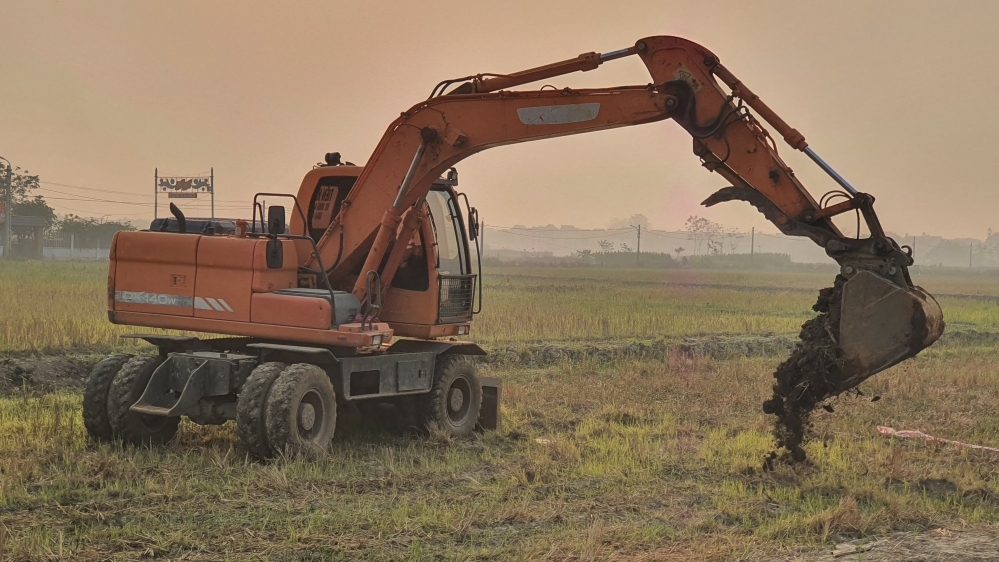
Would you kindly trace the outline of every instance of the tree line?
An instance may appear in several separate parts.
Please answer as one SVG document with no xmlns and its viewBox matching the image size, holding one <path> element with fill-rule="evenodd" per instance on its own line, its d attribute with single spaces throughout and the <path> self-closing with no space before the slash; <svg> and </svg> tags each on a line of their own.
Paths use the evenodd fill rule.
<svg viewBox="0 0 999 562">
<path fill-rule="evenodd" d="M 60 218 L 52 207 L 45 201 L 44 196 L 32 193 L 40 188 L 39 176 L 17 166 L 13 171 L 11 182 L 11 208 L 7 212 L 7 216 L 36 217 L 44 219 L 49 226 L 44 235 L 45 244 L 69 247 L 71 243 L 77 248 L 108 248 L 115 233 L 121 230 L 135 230 L 134 226 L 126 221 L 86 218 L 73 214 L 68 214 Z M 34 242 L 34 229 L 30 227 L 11 225 L 12 246 Z"/>
</svg>

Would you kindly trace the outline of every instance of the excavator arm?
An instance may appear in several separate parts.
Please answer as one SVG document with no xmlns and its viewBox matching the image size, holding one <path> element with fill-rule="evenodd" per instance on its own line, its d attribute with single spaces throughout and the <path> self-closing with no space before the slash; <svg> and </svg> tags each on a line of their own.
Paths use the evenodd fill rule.
<svg viewBox="0 0 999 562">
<path fill-rule="evenodd" d="M 408 239 L 419 225 L 422 203 L 435 179 L 459 161 L 475 153 L 495 146 L 672 119 L 693 137 L 693 149 L 705 168 L 719 174 L 730 184 L 706 199 L 705 206 L 736 199 L 750 203 L 787 235 L 806 236 L 821 246 L 842 266 L 831 306 L 828 345 L 836 350 L 834 393 L 854 386 L 871 375 L 919 352 L 938 338 L 943 329 L 942 313 L 933 298 L 912 284 L 907 268 L 912 262 L 910 254 L 885 235 L 873 209 L 874 197 L 857 191 L 814 153 L 799 132 L 789 126 L 703 47 L 681 38 L 660 36 L 640 39 L 633 47 L 605 54 L 587 53 L 572 59 L 508 75 L 481 75 L 440 83 L 430 98 L 412 107 L 390 125 L 334 220 L 318 243 L 318 251 L 331 279 L 340 281 L 360 271 L 353 292 L 363 302 L 373 272 L 381 277 L 383 290 L 388 290 L 405 245 L 393 242 Z M 650 85 L 578 90 L 545 88 L 531 91 L 513 91 L 509 88 L 578 71 L 589 71 L 610 60 L 636 55 L 644 61 L 653 80 Z M 843 187 L 838 204 L 822 206 L 805 188 L 778 155 L 776 142 L 758 118 L 770 125 L 792 148 L 803 151 Z M 863 239 L 845 237 L 832 222 L 831 217 L 851 210 L 862 214 L 871 236 Z"/>
<path fill-rule="evenodd" d="M 496 146 L 672 119 L 693 135 L 695 152 L 709 170 L 716 171 L 736 187 L 753 189 L 780 212 L 768 217 L 784 231 L 790 220 L 800 220 L 821 211 L 818 204 L 778 156 L 773 141 L 735 96 L 725 94 L 712 78 L 712 68 L 721 68 L 710 53 L 689 41 L 669 37 L 656 37 L 639 41 L 636 47 L 603 55 L 589 53 L 570 60 L 510 75 L 490 78 L 474 77 L 448 94 L 436 96 L 411 108 L 390 125 L 348 198 L 338 220 L 331 224 L 319 247 L 325 264 L 341 259 L 331 273 L 334 279 L 355 268 L 364 257 L 379 258 L 380 248 L 371 249 L 372 238 L 386 209 L 399 216 L 427 193 L 434 180 L 455 163 L 479 151 Z M 581 90 L 504 91 L 500 89 L 580 70 L 591 70 L 603 62 L 632 54 L 641 55 L 655 81 L 650 85 Z M 827 218 L 814 220 L 823 237 L 842 237 Z M 344 226 L 342 251 L 339 245 L 339 227 Z M 730 191 L 723 195 L 733 197 L 741 193 Z M 401 194 L 398 209 L 390 211 Z"/>
</svg>

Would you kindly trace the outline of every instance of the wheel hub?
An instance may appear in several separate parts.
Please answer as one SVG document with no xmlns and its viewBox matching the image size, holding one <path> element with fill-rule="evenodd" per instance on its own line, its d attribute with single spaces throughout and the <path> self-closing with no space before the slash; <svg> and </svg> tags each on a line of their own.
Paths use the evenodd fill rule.
<svg viewBox="0 0 999 562">
<path fill-rule="evenodd" d="M 303 403 L 299 405 L 298 414 L 298 422 L 302 429 L 306 431 L 310 431 L 316 423 L 316 411 L 314 405 L 307 403 Z"/>
<path fill-rule="evenodd" d="M 465 399 L 463 391 L 459 388 L 452 388 L 450 397 L 449 402 L 450 409 L 454 412 L 460 411 Z"/>
</svg>

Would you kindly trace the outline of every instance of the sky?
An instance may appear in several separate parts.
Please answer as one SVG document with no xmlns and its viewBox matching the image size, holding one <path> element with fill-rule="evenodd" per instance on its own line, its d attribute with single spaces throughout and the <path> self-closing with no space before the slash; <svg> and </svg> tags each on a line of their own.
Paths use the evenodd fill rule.
<svg viewBox="0 0 999 562">
<path fill-rule="evenodd" d="M 296 192 L 303 176 L 327 152 L 340 151 L 348 161 L 363 163 L 397 114 L 425 98 L 440 80 L 483 72 L 508 73 L 584 54 L 621 49 L 648 35 L 677 35 L 704 45 L 784 119 L 804 134 L 811 147 L 860 190 L 873 194 L 883 226 L 893 232 L 984 238 L 989 228 L 998 229 L 999 107 L 994 98 L 999 88 L 999 1 L 641 1 L 615 2 L 584 0 L 266 2 L 179 1 L 147 2 L 0 0 L 0 156 L 42 178 L 42 193 L 59 213 L 151 220 L 154 169 L 162 175 L 198 175 L 214 168 L 218 215 L 246 216 L 255 191 Z M 459 164 L 460 184 L 489 226 L 571 224 L 581 228 L 605 228 L 611 218 L 644 213 L 655 228 L 678 229 L 694 214 L 743 230 L 776 231 L 754 209 L 739 201 L 705 209 L 698 203 L 727 182 L 700 167 L 686 132 L 670 121 L 497 148 L 472 156 Z M 560 87 L 603 87 L 649 83 L 649 75 L 637 56 L 606 63 L 597 69 L 546 81 Z M 781 154 L 815 197 L 837 187 L 805 157 L 782 144 Z"/>
</svg>

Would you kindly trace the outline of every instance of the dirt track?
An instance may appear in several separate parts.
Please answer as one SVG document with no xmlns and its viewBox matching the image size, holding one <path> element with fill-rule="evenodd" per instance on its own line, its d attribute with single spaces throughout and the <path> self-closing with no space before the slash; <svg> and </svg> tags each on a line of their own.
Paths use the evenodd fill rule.
<svg viewBox="0 0 999 562">
<path fill-rule="evenodd" d="M 897 533 L 880 540 L 866 539 L 837 544 L 833 549 L 816 550 L 764 559 L 768 562 L 784 561 L 805 562 L 862 561 L 907 562 L 944 562 L 999 561 L 999 530 L 952 531 L 941 528 L 921 534 Z"/>
<path fill-rule="evenodd" d="M 706 336 L 685 338 L 674 341 L 646 341 L 602 342 L 595 344 L 570 345 L 534 344 L 517 347 L 485 347 L 490 354 L 483 359 L 490 364 L 544 367 L 567 361 L 593 360 L 599 362 L 607 362 L 625 359 L 665 359 L 670 356 L 683 357 L 701 356 L 722 359 L 740 356 L 777 356 L 785 354 L 794 347 L 794 339 L 786 336 L 764 335 L 760 336 Z M 82 389 L 91 370 L 105 356 L 102 354 L 45 354 L 36 355 L 20 355 L 4 357 L 0 353 L 0 397 L 25 390 L 39 394 L 62 390 Z M 151 349 L 141 352 L 151 353 Z"/>
<path fill-rule="evenodd" d="M 49 355 L 18 358 L 6 357 L 0 359 L 0 397 L 26 389 L 34 393 L 45 393 L 61 390 L 80 389 L 86 384 L 86 380 L 94 365 L 101 359 L 97 356 L 67 355 Z"/>
</svg>

